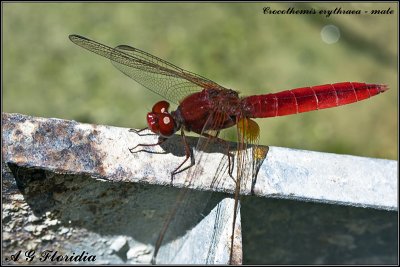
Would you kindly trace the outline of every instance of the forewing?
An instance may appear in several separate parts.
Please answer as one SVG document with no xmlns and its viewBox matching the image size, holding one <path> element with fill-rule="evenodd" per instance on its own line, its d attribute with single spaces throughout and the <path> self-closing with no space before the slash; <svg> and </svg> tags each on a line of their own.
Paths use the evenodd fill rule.
<svg viewBox="0 0 400 267">
<path fill-rule="evenodd" d="M 226 89 L 216 83 L 206 78 L 178 67 L 166 61 L 141 50 L 127 45 L 122 45 L 112 48 L 89 39 L 78 35 L 70 35 L 70 40 L 74 43 L 88 50 L 111 60 L 114 66 L 122 72 L 140 84 L 152 91 L 177 104 L 185 97 L 193 93 L 200 91 L 204 88 L 213 88 Z"/>
</svg>

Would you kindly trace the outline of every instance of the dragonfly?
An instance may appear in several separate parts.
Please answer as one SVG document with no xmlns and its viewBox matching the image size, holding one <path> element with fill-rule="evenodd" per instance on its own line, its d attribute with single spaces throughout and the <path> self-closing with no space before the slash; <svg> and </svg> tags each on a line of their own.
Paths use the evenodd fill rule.
<svg viewBox="0 0 400 267">
<path fill-rule="evenodd" d="M 159 137 L 159 141 L 154 144 L 141 144 L 137 146 L 158 146 L 180 130 L 186 156 L 183 162 L 177 166 L 171 174 L 171 178 L 187 168 L 182 168 L 187 161 L 192 156 L 184 132 L 193 132 L 201 136 L 195 150 L 203 150 L 213 139 L 222 144 L 228 156 L 228 173 L 235 185 L 234 195 L 235 199 L 233 225 L 235 225 L 238 206 L 238 197 L 242 186 L 249 175 L 249 161 L 254 160 L 254 155 L 248 155 L 246 151 L 249 146 L 253 146 L 257 148 L 260 130 L 259 125 L 252 119 L 282 116 L 341 106 L 363 100 L 379 94 L 389 89 L 387 85 L 361 82 L 344 82 L 304 87 L 273 93 L 240 97 L 237 91 L 226 88 L 211 80 L 202 76 L 183 69 L 167 61 L 128 45 L 120 45 L 113 48 L 76 34 L 68 36 L 73 43 L 110 60 L 117 69 L 143 86 L 173 103 L 178 105 L 175 111 L 169 111 L 170 103 L 164 100 L 157 102 L 146 116 L 148 129 Z M 177 204 L 166 220 L 157 240 L 153 257 L 153 262 L 165 237 L 165 233 L 178 209 L 185 199 L 188 191 L 184 191 L 178 197 Z M 219 134 L 222 130 L 236 126 L 236 148 L 235 163 L 231 162 L 229 154 L 231 150 L 228 143 L 219 138 Z M 196 170 L 188 174 L 187 180 L 190 184 L 196 175 Z M 230 264 L 232 261 L 232 254 L 234 235 L 234 227 L 232 227 Z M 236 164 L 236 174 L 233 173 L 233 164 Z"/>
</svg>

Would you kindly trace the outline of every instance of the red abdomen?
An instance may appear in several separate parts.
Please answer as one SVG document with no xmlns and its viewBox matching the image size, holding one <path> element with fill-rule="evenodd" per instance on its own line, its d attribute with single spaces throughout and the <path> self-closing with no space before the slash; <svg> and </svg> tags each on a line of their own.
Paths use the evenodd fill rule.
<svg viewBox="0 0 400 267">
<path fill-rule="evenodd" d="M 260 118 L 280 116 L 293 114 L 322 109 L 339 106 L 363 100 L 385 91 L 389 88 L 385 85 L 369 84 L 354 82 L 339 83 L 323 85 L 311 87 L 306 87 L 270 94 L 250 96 L 242 99 L 242 107 L 248 117 L 253 118 Z"/>
</svg>

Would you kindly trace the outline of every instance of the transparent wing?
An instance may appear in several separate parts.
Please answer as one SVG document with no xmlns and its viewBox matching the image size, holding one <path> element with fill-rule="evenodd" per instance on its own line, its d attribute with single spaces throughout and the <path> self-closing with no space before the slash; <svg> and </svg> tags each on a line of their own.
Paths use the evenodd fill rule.
<svg viewBox="0 0 400 267">
<path fill-rule="evenodd" d="M 234 194 L 235 201 L 233 219 L 233 225 L 235 225 L 238 218 L 240 203 L 240 195 L 244 192 L 248 194 L 253 191 L 253 181 L 255 181 L 260 165 L 265 158 L 266 152 L 263 154 L 258 146 L 259 134 L 259 127 L 255 121 L 245 117 L 242 114 L 236 118 L 236 123 L 237 141 L 235 157 L 235 167 L 233 177 L 235 185 Z M 241 264 L 241 258 L 233 251 L 234 247 L 234 240 L 236 237 L 235 229 L 232 228 L 230 249 L 231 249 L 230 253 L 229 264 Z"/>
<path fill-rule="evenodd" d="M 169 100 L 177 104 L 185 97 L 206 88 L 216 88 L 224 90 L 225 88 L 210 80 L 197 74 L 187 71 L 172 64 L 164 60 L 136 48 L 126 45 L 122 45 L 112 48 L 89 39 L 78 35 L 70 35 L 69 37 L 72 42 L 92 52 L 111 60 L 114 66 L 122 72 L 143 86 Z"/>
<path fill-rule="evenodd" d="M 196 242 L 201 242 L 191 240 L 191 231 L 197 231 L 204 221 L 203 220 L 219 202 L 217 199 L 221 195 L 213 197 L 213 193 L 209 191 L 200 192 L 196 190 L 189 189 L 190 187 L 201 188 L 212 188 L 217 184 L 229 179 L 228 174 L 228 164 L 227 155 L 222 156 L 216 172 L 209 171 L 211 162 L 215 163 L 216 157 L 219 153 L 212 153 L 215 146 L 219 141 L 215 139 L 219 132 L 207 129 L 215 129 L 223 120 L 217 117 L 224 115 L 218 111 L 220 107 L 216 107 L 207 120 L 203 129 L 203 137 L 201 135 L 193 152 L 196 164 L 187 170 L 185 174 L 182 182 L 185 186 L 180 191 L 177 197 L 176 203 L 169 216 L 166 220 L 159 237 L 155 250 L 155 263 L 178 263 L 182 254 L 196 255 L 196 258 L 205 260 L 207 262 L 213 262 L 212 247 L 217 242 L 215 232 L 218 232 L 218 227 L 226 228 L 228 225 L 215 226 L 214 233 L 206 232 L 202 233 L 201 247 L 201 251 L 207 250 L 210 252 L 206 255 L 198 255 L 200 252 L 192 251 L 186 251 L 189 249 L 196 250 Z M 182 229 L 187 229 L 184 236 L 177 236 L 177 233 L 182 233 Z M 188 221 L 195 222 L 190 230 Z M 229 151 L 229 147 L 223 147 L 224 150 Z"/>
<path fill-rule="evenodd" d="M 247 192 L 253 192 L 253 186 L 255 182 L 259 169 L 262 163 L 265 159 L 267 155 L 269 148 L 267 147 L 258 146 L 259 136 L 259 128 L 258 124 L 254 121 L 245 117 L 237 118 L 237 139 L 236 168 L 236 175 L 238 190 L 240 193 L 241 189 L 246 189 Z"/>
<path fill-rule="evenodd" d="M 209 117 L 203 129 L 203 135 L 199 139 L 194 154 L 196 165 L 187 171 L 184 181 L 185 186 L 179 193 L 174 207 L 165 223 L 159 236 L 159 241 L 155 250 L 155 263 L 182 263 L 180 256 L 184 251 L 189 255 L 195 255 L 195 258 L 207 257 L 205 262 L 213 264 L 212 245 L 219 242 L 212 239 L 217 231 L 218 227 L 230 228 L 232 237 L 236 235 L 235 228 L 239 207 L 240 193 L 244 188 L 248 193 L 260 165 L 268 152 L 257 146 L 258 138 L 258 126 L 255 122 L 248 119 L 238 119 L 237 138 L 237 143 L 236 147 L 229 143 L 217 138 L 218 132 L 209 129 L 215 129 L 224 121 L 225 115 L 220 107 L 216 107 Z M 205 232 L 201 235 L 202 250 L 206 246 L 210 245 L 208 255 L 197 255 L 195 250 L 188 253 L 188 249 L 196 250 L 194 243 L 199 242 L 191 239 L 190 231 L 196 231 L 202 220 L 207 220 L 207 216 L 218 202 L 213 197 L 212 192 L 199 192 L 189 189 L 194 183 L 196 188 L 200 188 L 199 183 L 206 188 L 215 188 L 221 183 L 233 182 L 233 189 L 235 201 L 234 208 L 227 212 L 234 212 L 233 221 L 228 217 L 224 217 L 225 221 L 220 225 L 215 225 L 215 233 Z M 212 148 L 219 144 L 218 152 L 223 151 L 225 155 L 221 158 L 219 164 L 215 164 L 215 159 L 212 154 L 221 154 L 213 153 Z M 218 165 L 217 171 L 213 171 L 212 177 L 206 178 L 205 170 L 210 169 L 210 164 Z M 238 260 L 233 257 L 234 239 L 231 237 L 229 262 L 234 263 Z M 182 233 L 182 229 L 187 229 L 184 236 L 179 236 L 175 233 Z M 188 224 L 194 228 L 188 230 Z M 187 220 L 196 222 L 191 224 Z M 231 169 L 232 176 L 228 175 Z M 232 154 L 234 161 L 230 160 Z"/>
</svg>

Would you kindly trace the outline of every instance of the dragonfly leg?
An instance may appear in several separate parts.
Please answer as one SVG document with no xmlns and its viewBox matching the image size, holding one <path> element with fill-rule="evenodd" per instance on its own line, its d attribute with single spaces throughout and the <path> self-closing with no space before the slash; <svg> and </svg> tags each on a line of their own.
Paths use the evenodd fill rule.
<svg viewBox="0 0 400 267">
<path fill-rule="evenodd" d="M 235 181 L 235 179 L 233 177 L 233 159 L 232 159 L 232 163 L 231 160 L 231 155 L 229 149 L 229 143 L 228 146 L 227 154 L 228 158 L 228 173 L 231 179 Z M 232 158 L 233 158 L 233 156 L 232 154 Z"/>
<path fill-rule="evenodd" d="M 228 174 L 232 180 L 236 183 L 236 181 L 233 177 L 233 159 L 231 162 L 231 156 L 232 158 L 234 157 L 230 152 L 230 147 L 229 142 L 226 141 L 220 138 L 218 138 L 220 131 L 218 131 L 215 135 L 211 135 L 207 133 L 202 133 L 202 136 L 210 138 L 225 146 L 226 148 L 226 154 L 228 158 Z"/>
<path fill-rule="evenodd" d="M 129 129 L 129 132 L 132 132 L 140 136 L 155 135 L 157 134 L 150 132 L 152 133 L 140 134 L 144 131 L 150 129 L 147 127 L 144 128 L 139 130 L 133 129 L 134 128 Z"/>
<path fill-rule="evenodd" d="M 185 159 L 175 170 L 171 172 L 171 186 L 173 183 L 173 177 L 177 174 L 189 168 L 195 164 L 194 157 L 192 157 L 192 156 L 189 144 L 187 142 L 185 134 L 183 129 L 181 129 L 181 132 L 182 140 L 185 150 L 185 154 L 186 158 Z M 180 169 L 186 162 L 190 157 L 192 160 L 191 165 L 187 167 L 180 170 Z"/>
<path fill-rule="evenodd" d="M 133 132 L 138 134 L 143 131 L 148 129 L 148 127 L 146 127 L 145 128 L 138 130 L 132 128 L 130 130 L 129 128 L 129 132 Z"/>
<path fill-rule="evenodd" d="M 228 174 L 233 181 L 235 181 L 235 179 L 233 177 L 233 160 L 231 162 L 231 156 L 233 159 L 233 154 L 232 156 L 230 152 L 230 147 L 229 142 L 226 141 L 222 139 L 218 138 L 216 138 L 217 141 L 223 145 L 226 146 L 226 154 L 228 158 Z"/>
<path fill-rule="evenodd" d="M 229 143 L 223 140 L 221 140 L 225 143 L 227 151 L 226 154 L 228 158 L 228 174 L 231 179 L 236 183 L 236 181 L 233 176 L 233 166 L 234 168 L 233 161 L 233 157 L 235 156 L 231 155 L 230 151 L 230 147 Z M 231 159 L 232 156 L 232 161 Z"/>
<path fill-rule="evenodd" d="M 148 147 L 155 146 L 159 145 L 163 143 L 168 139 L 166 138 L 159 138 L 159 141 L 157 143 L 153 144 L 139 144 L 132 148 L 129 148 L 129 151 L 132 153 L 137 153 L 143 151 L 143 149 L 137 151 L 133 151 L 138 147 Z"/>
</svg>

